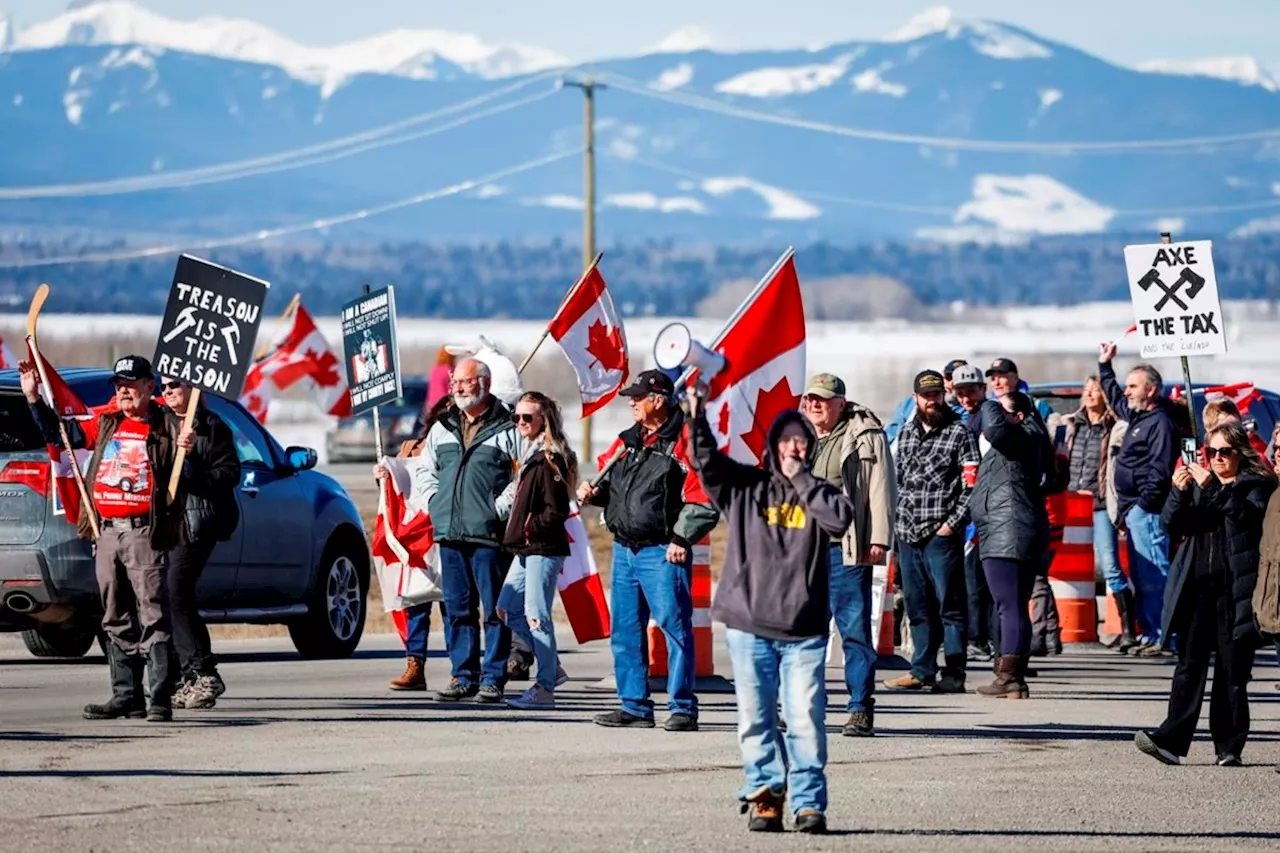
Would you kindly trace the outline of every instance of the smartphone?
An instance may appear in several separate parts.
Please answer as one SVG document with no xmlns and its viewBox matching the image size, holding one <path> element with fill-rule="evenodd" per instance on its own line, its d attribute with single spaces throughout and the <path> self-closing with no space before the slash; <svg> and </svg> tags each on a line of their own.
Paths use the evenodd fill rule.
<svg viewBox="0 0 1280 853">
<path fill-rule="evenodd" d="M 1184 466 L 1190 466 L 1198 462 L 1196 442 L 1194 438 L 1186 437 L 1181 439 L 1181 455 Z"/>
</svg>

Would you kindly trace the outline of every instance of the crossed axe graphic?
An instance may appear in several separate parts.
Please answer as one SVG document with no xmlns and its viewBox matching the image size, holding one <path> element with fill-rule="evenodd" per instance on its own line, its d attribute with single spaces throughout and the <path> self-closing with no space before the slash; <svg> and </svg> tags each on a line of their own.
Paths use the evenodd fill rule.
<svg viewBox="0 0 1280 853">
<path fill-rule="evenodd" d="M 1206 284 L 1206 280 L 1190 268 L 1184 268 L 1179 278 L 1171 285 L 1166 285 L 1155 269 L 1149 270 L 1137 283 L 1144 292 L 1149 290 L 1154 285 L 1159 287 L 1164 294 L 1155 305 L 1154 310 L 1159 311 L 1171 301 L 1175 303 L 1183 310 L 1188 310 L 1189 306 L 1179 297 L 1178 292 L 1183 285 L 1188 285 L 1185 294 L 1188 299 L 1194 299 Z"/>
</svg>

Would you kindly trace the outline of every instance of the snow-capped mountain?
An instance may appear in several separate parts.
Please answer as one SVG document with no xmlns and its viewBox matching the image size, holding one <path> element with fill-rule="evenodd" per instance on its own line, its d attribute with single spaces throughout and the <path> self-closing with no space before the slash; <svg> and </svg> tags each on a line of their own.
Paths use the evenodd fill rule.
<svg viewBox="0 0 1280 853">
<path fill-rule="evenodd" d="M 709 241 L 856 241 L 886 237 L 1011 240 L 1030 234 L 1175 231 L 1212 235 L 1280 230 L 1280 97 L 1275 81 L 1253 60 L 1205 60 L 1123 68 L 1029 31 L 997 22 L 960 20 L 943 8 L 930 9 L 879 40 L 839 42 L 812 49 L 731 52 L 700 27 L 682 28 L 643 54 L 571 67 L 552 51 L 434 30 L 400 30 L 333 47 L 307 47 L 253 22 L 216 18 L 174 21 L 126 0 L 88 3 L 16 32 L 0 21 L 0 133 L 7 142 L 0 163 L 0 238 L 4 232 L 218 235 L 319 232 L 337 239 L 575 237 L 581 222 L 581 93 L 556 81 L 590 76 L 605 87 L 596 94 L 601 239 L 656 237 Z"/>
</svg>

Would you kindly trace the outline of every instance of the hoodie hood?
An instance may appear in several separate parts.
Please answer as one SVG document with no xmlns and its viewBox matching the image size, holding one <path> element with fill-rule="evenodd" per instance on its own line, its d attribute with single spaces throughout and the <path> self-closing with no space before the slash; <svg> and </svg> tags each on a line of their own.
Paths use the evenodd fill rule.
<svg viewBox="0 0 1280 853">
<path fill-rule="evenodd" d="M 788 424 L 795 422 L 802 425 L 808 439 L 808 448 L 806 456 L 806 463 L 808 467 L 812 467 L 818 451 L 818 436 L 816 430 L 804 415 L 795 410 L 787 410 L 780 413 L 775 419 L 768 433 L 766 452 L 766 468 L 772 473 L 780 472 L 776 451 L 776 445 L 781 432 Z"/>
</svg>

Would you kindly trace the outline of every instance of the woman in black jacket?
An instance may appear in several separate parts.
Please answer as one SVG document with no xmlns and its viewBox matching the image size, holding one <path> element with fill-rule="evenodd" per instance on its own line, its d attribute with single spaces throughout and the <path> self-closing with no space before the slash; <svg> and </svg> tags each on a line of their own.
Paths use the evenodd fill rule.
<svg viewBox="0 0 1280 853">
<path fill-rule="evenodd" d="M 1000 645 L 994 682 L 978 689 L 979 694 L 994 698 L 1020 699 L 1029 697 L 1026 674 L 1031 638 L 1031 626 L 1028 608 L 1038 566 L 1048 545 L 1049 525 L 1041 484 L 1052 450 L 1047 434 L 1030 398 L 1016 390 L 997 401 L 987 400 L 982 407 L 983 454 L 969 508 L 977 530 L 979 552 L 987 582 L 996 603 L 1000 624 Z"/>
<path fill-rule="evenodd" d="M 502 547 L 515 557 L 497 602 L 497 614 L 533 649 L 538 668 L 535 683 L 521 696 L 508 702 L 510 707 L 523 710 L 546 710 L 555 708 L 554 692 L 559 678 L 554 625 L 551 612 L 560 570 L 571 549 L 565 526 L 570 510 L 570 496 L 576 488 L 577 461 L 564 436 L 559 406 L 540 392 L 527 392 L 519 398 L 512 418 L 525 446 L 519 472 L 517 489 Z"/>
<path fill-rule="evenodd" d="M 1166 764 L 1179 764 L 1189 751 L 1201 710 L 1210 657 L 1214 657 L 1213 691 L 1210 700 L 1210 729 L 1220 766 L 1239 766 L 1250 723 L 1246 690 L 1259 640 L 1254 624 L 1252 600 L 1259 564 L 1259 549 L 1265 511 L 1276 481 L 1251 445 L 1248 435 L 1238 422 L 1227 422 L 1210 431 L 1206 451 L 1210 469 L 1195 464 L 1177 469 L 1161 517 L 1171 539 L 1182 541 L 1170 570 L 1163 608 L 1163 636 L 1178 635 L 1178 661 L 1173 677 L 1167 717 L 1156 731 L 1140 731 L 1134 739 L 1139 750 Z"/>
</svg>

